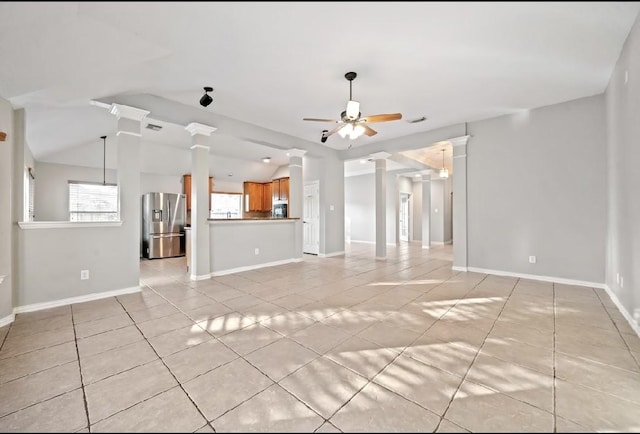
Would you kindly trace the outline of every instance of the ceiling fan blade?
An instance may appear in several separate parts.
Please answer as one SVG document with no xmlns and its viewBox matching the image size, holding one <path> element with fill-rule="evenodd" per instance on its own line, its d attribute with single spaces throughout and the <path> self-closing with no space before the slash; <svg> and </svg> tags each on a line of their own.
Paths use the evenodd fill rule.
<svg viewBox="0 0 640 434">
<path fill-rule="evenodd" d="M 363 126 L 365 130 L 365 134 L 370 137 L 375 135 L 377 132 L 367 125 L 363 123 L 359 125 L 361 125 Z"/>
<path fill-rule="evenodd" d="M 333 134 L 337 132 L 348 124 L 344 123 L 342 123 L 333 129 L 324 134 L 325 137 L 328 137 Z"/>
<path fill-rule="evenodd" d="M 340 121 L 333 119 L 329 119 L 311 118 L 303 118 L 304 121 L 310 121 L 327 122 L 336 123 L 340 122 Z"/>
<path fill-rule="evenodd" d="M 384 122 L 397 120 L 402 119 L 402 113 L 394 113 L 392 114 L 380 114 L 367 116 L 360 119 L 360 121 L 369 123 Z"/>
</svg>

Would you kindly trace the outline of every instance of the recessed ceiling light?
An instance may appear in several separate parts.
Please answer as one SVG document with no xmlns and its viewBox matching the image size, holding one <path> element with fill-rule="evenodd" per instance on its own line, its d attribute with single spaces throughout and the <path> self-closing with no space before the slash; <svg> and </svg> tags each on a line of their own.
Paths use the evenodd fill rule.
<svg viewBox="0 0 640 434">
<path fill-rule="evenodd" d="M 360 162 L 361 164 L 365 164 L 366 162 L 366 160 L 365 159 L 361 159 Z"/>
<path fill-rule="evenodd" d="M 270 157 L 266 157 L 262 158 L 263 163 L 269 163 L 271 159 Z"/>
</svg>

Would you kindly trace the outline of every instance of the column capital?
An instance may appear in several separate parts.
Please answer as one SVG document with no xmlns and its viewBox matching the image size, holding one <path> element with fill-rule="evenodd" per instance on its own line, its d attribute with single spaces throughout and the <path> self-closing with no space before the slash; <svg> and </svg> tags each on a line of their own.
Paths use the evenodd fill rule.
<svg viewBox="0 0 640 434">
<path fill-rule="evenodd" d="M 466 145 L 468 141 L 471 136 L 469 135 L 464 135 L 466 136 L 462 136 L 454 138 L 448 140 L 452 145 L 454 147 L 462 146 L 466 146 Z"/>
<path fill-rule="evenodd" d="M 194 122 L 187 125 L 185 128 L 192 136 L 198 135 L 209 136 L 218 128 Z"/>
<path fill-rule="evenodd" d="M 307 152 L 308 151 L 295 148 L 294 148 L 287 150 L 287 156 L 292 157 L 303 157 Z"/>
<path fill-rule="evenodd" d="M 111 114 L 116 116 L 118 120 L 124 118 L 140 122 L 148 115 L 150 114 L 150 111 L 145 110 L 129 106 L 114 103 L 111 105 L 110 112 Z"/>
<path fill-rule="evenodd" d="M 370 158 L 371 157 L 376 160 L 383 160 L 388 158 L 392 155 L 390 153 L 386 152 L 382 151 L 384 152 L 379 152 L 370 154 Z"/>
</svg>

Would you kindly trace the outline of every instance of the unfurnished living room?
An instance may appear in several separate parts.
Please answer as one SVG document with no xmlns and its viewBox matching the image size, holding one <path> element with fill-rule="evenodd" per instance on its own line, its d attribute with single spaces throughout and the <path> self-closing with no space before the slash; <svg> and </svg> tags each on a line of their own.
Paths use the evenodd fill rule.
<svg viewBox="0 0 640 434">
<path fill-rule="evenodd" d="M 640 432 L 640 147 L 640 2 L 34 2 L 1 2 L 0 7 L 0 432 Z"/>
</svg>

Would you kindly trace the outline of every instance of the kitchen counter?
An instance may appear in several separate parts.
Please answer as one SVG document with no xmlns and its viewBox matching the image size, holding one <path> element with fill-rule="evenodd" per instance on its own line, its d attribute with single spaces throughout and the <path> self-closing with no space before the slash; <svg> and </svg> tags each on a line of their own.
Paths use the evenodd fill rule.
<svg viewBox="0 0 640 434">
<path fill-rule="evenodd" d="M 211 222 L 275 222 L 292 221 L 296 221 L 301 220 L 298 218 L 234 218 L 230 219 L 220 218 L 214 218 L 216 219 L 209 218 L 208 221 Z"/>
</svg>

